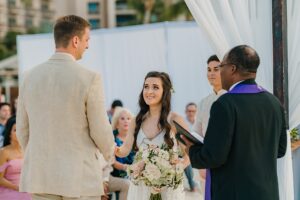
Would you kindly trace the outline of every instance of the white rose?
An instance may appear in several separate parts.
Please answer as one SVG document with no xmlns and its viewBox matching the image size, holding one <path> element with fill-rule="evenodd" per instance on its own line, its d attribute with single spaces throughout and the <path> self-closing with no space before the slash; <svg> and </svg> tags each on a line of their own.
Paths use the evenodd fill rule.
<svg viewBox="0 0 300 200">
<path fill-rule="evenodd" d="M 170 157 L 169 152 L 162 150 L 159 152 L 159 157 L 163 158 L 161 159 L 169 160 Z"/>
<path fill-rule="evenodd" d="M 155 179 L 159 179 L 161 177 L 161 173 L 159 169 L 158 169 L 156 165 L 150 163 L 148 164 L 147 164 L 143 173 L 144 173 L 146 178 L 147 178 L 151 181 Z"/>
<path fill-rule="evenodd" d="M 135 179 L 140 176 L 140 174 L 144 167 L 145 163 L 142 161 L 139 162 L 134 164 L 133 163 L 130 167 L 130 170 L 133 178 Z"/>
<path fill-rule="evenodd" d="M 159 158 L 158 162 L 158 166 L 159 165 L 164 168 L 172 168 L 172 166 L 171 166 L 169 161 L 165 160 L 166 159 Z"/>
<path fill-rule="evenodd" d="M 144 150 L 142 154 L 142 158 L 145 159 L 147 159 L 149 155 L 149 152 L 146 150 Z"/>
</svg>

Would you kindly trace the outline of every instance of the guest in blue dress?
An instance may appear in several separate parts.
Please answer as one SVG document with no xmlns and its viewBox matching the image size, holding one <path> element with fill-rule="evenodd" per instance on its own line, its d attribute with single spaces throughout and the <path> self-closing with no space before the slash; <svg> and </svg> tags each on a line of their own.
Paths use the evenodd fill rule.
<svg viewBox="0 0 300 200">
<path fill-rule="evenodd" d="M 129 125 L 133 117 L 133 114 L 127 109 L 122 107 L 118 107 L 115 112 L 112 119 L 112 126 L 115 138 L 115 142 L 117 146 L 121 146 L 125 140 L 129 127 Z M 111 173 L 113 177 L 118 177 L 123 178 L 127 177 L 126 168 L 127 170 L 127 165 L 128 165 L 132 164 L 134 157 L 134 152 L 132 151 L 127 157 L 121 158 L 120 158 L 116 156 L 116 160 L 113 166 L 114 168 L 113 172 Z"/>
</svg>

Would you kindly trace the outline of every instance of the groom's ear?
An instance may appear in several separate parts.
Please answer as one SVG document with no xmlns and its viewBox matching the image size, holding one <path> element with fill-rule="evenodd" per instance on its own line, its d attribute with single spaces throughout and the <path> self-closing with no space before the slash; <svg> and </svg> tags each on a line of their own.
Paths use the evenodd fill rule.
<svg viewBox="0 0 300 200">
<path fill-rule="evenodd" d="M 77 36 L 73 36 L 71 40 L 72 44 L 73 47 L 77 48 L 78 46 L 79 41 L 79 37 Z"/>
</svg>

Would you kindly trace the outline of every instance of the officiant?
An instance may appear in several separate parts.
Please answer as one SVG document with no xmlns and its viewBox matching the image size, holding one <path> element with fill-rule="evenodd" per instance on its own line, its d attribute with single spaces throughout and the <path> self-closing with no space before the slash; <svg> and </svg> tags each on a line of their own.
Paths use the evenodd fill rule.
<svg viewBox="0 0 300 200">
<path fill-rule="evenodd" d="M 285 155 L 287 142 L 286 128 L 283 108 L 277 98 L 261 87 L 255 81 L 258 67 L 260 63 L 260 59 L 256 51 L 248 45 L 241 45 L 235 47 L 228 52 L 219 66 L 221 70 L 222 87 L 229 92 L 220 97 L 212 106 L 210 113 L 210 117 L 205 138 L 203 144 L 194 145 L 182 136 L 186 143 L 186 150 L 190 157 L 192 167 L 201 169 L 206 168 L 210 169 L 206 179 L 209 183 L 207 189 L 209 194 L 204 198 L 207 200 L 279 200 L 279 196 L 277 174 L 277 164 L 276 159 Z"/>
</svg>

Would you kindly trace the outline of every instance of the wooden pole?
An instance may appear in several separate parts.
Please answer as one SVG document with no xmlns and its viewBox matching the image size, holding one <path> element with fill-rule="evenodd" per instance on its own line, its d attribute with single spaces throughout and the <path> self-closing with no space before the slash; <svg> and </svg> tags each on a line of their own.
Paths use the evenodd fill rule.
<svg viewBox="0 0 300 200">
<path fill-rule="evenodd" d="M 272 0 L 272 14 L 273 36 L 273 89 L 274 95 L 278 97 L 283 106 L 285 110 L 285 116 L 288 127 L 289 118 L 288 87 L 288 59 L 287 28 L 287 4 L 286 0 Z"/>
</svg>

